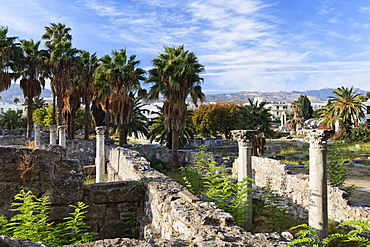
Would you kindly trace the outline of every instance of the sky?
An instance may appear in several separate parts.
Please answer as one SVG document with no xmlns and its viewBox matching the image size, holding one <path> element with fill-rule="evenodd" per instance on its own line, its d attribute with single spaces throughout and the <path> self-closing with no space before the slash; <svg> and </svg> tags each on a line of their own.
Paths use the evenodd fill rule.
<svg viewBox="0 0 370 247">
<path fill-rule="evenodd" d="M 196 55 L 205 68 L 202 86 L 205 94 L 228 93 L 243 91 L 261 91 L 265 92 L 319 89 L 323 88 L 352 87 L 370 91 L 370 1 L 356 0 L 206 0 L 199 1 L 183 0 L 51 0 L 20 0 L 14 1 L 0 0 L 0 26 L 9 27 L 8 36 L 16 36 L 20 39 L 29 39 L 40 40 L 45 27 L 53 23 L 61 23 L 71 28 L 72 43 L 75 48 L 97 53 L 98 57 L 108 54 L 113 50 L 126 49 L 129 55 L 135 54 L 141 62 L 140 67 L 148 71 L 151 67 L 151 60 L 164 52 L 164 46 L 176 47 L 182 45 L 188 50 Z"/>
</svg>

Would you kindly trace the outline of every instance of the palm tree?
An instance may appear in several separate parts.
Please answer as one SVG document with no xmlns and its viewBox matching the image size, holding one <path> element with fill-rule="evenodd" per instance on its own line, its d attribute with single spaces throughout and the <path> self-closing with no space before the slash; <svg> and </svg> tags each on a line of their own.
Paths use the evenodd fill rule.
<svg viewBox="0 0 370 247">
<path fill-rule="evenodd" d="M 100 93 L 101 96 L 103 96 L 102 100 L 108 100 L 107 108 L 112 112 L 112 117 L 113 123 L 120 127 L 119 145 L 127 144 L 127 128 L 125 127 L 130 121 L 135 104 L 135 98 L 140 91 L 142 90 L 140 82 L 145 80 L 144 76 L 145 72 L 142 68 L 136 68 L 140 62 L 136 60 L 136 55 L 131 55 L 128 59 L 125 48 L 118 51 L 113 49 L 111 58 L 108 54 L 104 56 L 99 60 L 103 63 L 97 68 L 96 79 L 96 85 L 100 85 L 106 90 L 104 94 Z M 104 83 L 108 83 L 109 87 L 108 89 L 106 85 L 101 85 L 102 81 Z"/>
<path fill-rule="evenodd" d="M 79 50 L 72 48 L 72 42 L 71 44 L 72 37 L 69 33 L 71 29 L 60 23 L 56 24 L 55 23 L 51 23 L 50 27 L 45 27 L 45 32 L 42 36 L 42 39 L 47 39 L 45 46 L 47 47 L 50 54 L 50 58 L 46 61 L 50 68 L 51 84 L 53 95 L 53 102 L 54 108 L 53 117 L 55 120 L 55 109 L 56 101 L 57 99 L 58 113 L 57 125 L 62 125 L 63 96 L 65 92 L 69 89 L 71 82 L 71 71 L 74 65 L 75 61 L 75 56 Z"/>
<path fill-rule="evenodd" d="M 11 81 L 15 76 L 15 72 L 17 71 L 17 67 L 18 63 L 21 59 L 22 55 L 22 51 L 19 42 L 16 43 L 17 37 L 7 37 L 8 28 L 4 27 L 0 27 L 0 92 L 8 89 L 11 85 Z"/>
<path fill-rule="evenodd" d="M 269 135 L 271 131 L 272 119 L 272 114 L 270 113 L 270 109 L 265 108 L 265 105 L 268 103 L 265 101 L 260 102 L 256 101 L 255 104 L 252 100 L 248 99 L 249 103 L 249 105 L 244 105 L 246 106 L 239 107 L 239 112 L 241 116 L 241 122 L 238 128 L 241 129 L 258 130 L 262 132 L 266 135 Z"/>
<path fill-rule="evenodd" d="M 168 129 L 165 128 L 164 123 L 165 122 L 164 117 L 162 113 L 162 107 L 157 106 L 158 111 L 153 113 L 158 115 L 152 120 L 151 125 L 151 130 L 149 134 L 148 135 L 150 142 L 152 142 L 158 138 L 161 145 L 166 144 L 170 149 L 172 146 L 172 132 Z M 188 109 L 187 111 L 186 124 L 185 128 L 181 129 L 179 132 L 179 146 L 181 146 L 187 143 L 187 139 L 194 138 L 195 128 L 192 119 L 194 111 Z"/>
<path fill-rule="evenodd" d="M 339 122 L 339 124 L 346 128 L 348 128 L 354 124 L 357 125 L 359 120 L 365 117 L 364 111 L 365 107 L 361 99 L 361 94 L 358 93 L 358 89 L 354 90 L 353 87 L 348 88 L 342 87 L 338 88 L 333 91 L 334 96 L 330 96 L 327 104 L 322 112 L 320 116 L 324 120 L 323 124 L 331 125 L 332 126 L 335 122 Z"/>
<path fill-rule="evenodd" d="M 22 128 L 23 126 L 22 118 L 21 113 L 20 111 L 10 110 L 6 111 L 8 112 L 0 113 L 0 126 L 6 129 L 11 130 L 18 128 Z"/>
<path fill-rule="evenodd" d="M 161 93 L 164 98 L 163 112 L 165 128 L 172 131 L 172 169 L 178 169 L 179 167 L 178 149 L 179 145 L 179 131 L 186 126 L 186 119 L 187 113 L 186 98 L 190 95 L 194 104 L 196 104 L 198 99 L 204 102 L 205 96 L 201 89 L 200 83 L 203 82 L 203 78 L 198 75 L 204 71 L 204 66 L 199 63 L 195 54 L 185 50 L 183 45 L 178 47 L 164 47 L 165 53 L 160 54 L 158 57 L 152 60 L 154 67 L 150 72 L 148 83 L 153 83 L 150 89 L 149 95 L 150 99 L 158 99 Z"/>
<path fill-rule="evenodd" d="M 124 137 L 125 140 L 129 136 L 133 136 L 138 139 L 139 138 L 145 138 L 148 136 L 149 132 L 149 125 L 148 120 L 144 113 L 149 113 L 149 110 L 145 109 L 142 108 L 144 104 L 138 99 L 135 100 L 135 105 L 133 110 L 129 124 L 125 126 Z M 116 128 L 117 131 L 120 131 L 120 129 Z"/>
<path fill-rule="evenodd" d="M 24 97 L 27 98 L 28 107 L 27 108 L 27 137 L 31 137 L 32 132 L 33 120 L 32 118 L 33 114 L 34 105 L 33 98 L 41 95 L 42 90 L 45 85 L 45 80 L 44 78 L 46 69 L 44 62 L 47 52 L 44 50 L 39 50 L 40 41 L 35 42 L 31 39 L 30 41 L 24 40 L 22 42 L 22 47 L 24 55 L 23 60 L 21 67 L 20 74 L 21 75 L 20 86 L 23 92 Z"/>
<path fill-rule="evenodd" d="M 92 101 L 93 97 L 93 89 L 92 85 L 94 80 L 93 74 L 98 65 L 98 61 L 96 53 L 91 54 L 87 51 L 83 51 L 80 56 L 80 60 L 81 64 L 79 74 L 79 85 L 82 102 L 85 106 L 85 119 L 84 128 L 85 130 L 84 135 L 84 139 L 87 140 L 89 139 L 89 131 L 91 123 L 91 114 L 90 105 Z"/>
</svg>

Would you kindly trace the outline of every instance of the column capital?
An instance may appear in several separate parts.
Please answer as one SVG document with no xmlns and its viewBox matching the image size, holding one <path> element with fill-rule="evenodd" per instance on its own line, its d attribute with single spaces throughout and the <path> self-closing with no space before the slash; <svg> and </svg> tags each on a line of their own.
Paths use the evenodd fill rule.
<svg viewBox="0 0 370 247">
<path fill-rule="evenodd" d="M 327 140 L 336 132 L 333 130 L 310 130 L 312 131 L 308 131 L 308 136 L 310 144 L 310 148 L 319 149 L 326 149 L 327 144 Z"/>
<path fill-rule="evenodd" d="M 56 127 L 58 128 L 56 129 L 61 130 L 66 130 L 67 129 L 67 125 L 60 125 Z"/>
<path fill-rule="evenodd" d="M 242 146 L 246 146 L 244 145 L 250 146 L 252 145 L 253 137 L 259 133 L 259 131 L 253 130 L 234 130 L 232 131 L 231 131 L 233 138 L 237 140 L 239 145 Z"/>
<path fill-rule="evenodd" d="M 34 124 L 34 128 L 36 131 L 40 131 L 42 129 L 43 125 L 41 124 Z"/>
<path fill-rule="evenodd" d="M 49 125 L 48 127 L 50 131 L 56 131 L 57 130 L 57 126 L 55 125 Z"/>
<path fill-rule="evenodd" d="M 98 135 L 104 135 L 105 134 L 106 126 L 99 126 L 95 128 L 97 136 Z"/>
</svg>

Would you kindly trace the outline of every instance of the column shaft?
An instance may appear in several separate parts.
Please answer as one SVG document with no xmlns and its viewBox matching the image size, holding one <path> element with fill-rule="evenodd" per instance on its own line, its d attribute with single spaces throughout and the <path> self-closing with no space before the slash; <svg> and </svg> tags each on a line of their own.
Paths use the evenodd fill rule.
<svg viewBox="0 0 370 247">
<path fill-rule="evenodd" d="M 308 136 L 310 140 L 309 159 L 309 166 L 310 164 L 309 173 L 310 199 L 309 202 L 309 225 L 319 230 L 318 236 L 321 240 L 328 236 L 328 208 L 327 185 L 327 173 L 326 169 L 327 147 L 327 140 L 333 132 L 329 130 L 312 130 Z"/>
<path fill-rule="evenodd" d="M 105 141 L 104 143 L 105 135 L 104 137 L 106 127 L 104 126 L 98 126 L 100 127 L 96 127 L 96 157 L 95 161 L 96 167 L 96 183 L 99 183 L 104 182 L 105 166 Z"/>
</svg>

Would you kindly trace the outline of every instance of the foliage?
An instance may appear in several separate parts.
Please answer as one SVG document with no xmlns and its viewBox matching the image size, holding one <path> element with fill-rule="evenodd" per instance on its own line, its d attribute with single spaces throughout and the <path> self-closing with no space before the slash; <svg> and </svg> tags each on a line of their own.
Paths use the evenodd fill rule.
<svg viewBox="0 0 370 247">
<path fill-rule="evenodd" d="M 111 113 L 112 121 L 119 129 L 119 145 L 127 144 L 128 127 L 126 126 L 130 123 L 132 114 L 135 106 L 135 97 L 142 92 L 142 90 L 140 82 L 145 80 L 145 72 L 143 69 L 136 67 L 140 64 L 140 60 L 136 60 L 136 55 L 128 56 L 126 49 L 121 49 L 119 50 L 112 50 L 111 55 L 105 55 L 100 59 L 101 63 L 98 67 L 95 73 L 94 89 L 99 97 L 96 97 L 100 103 L 104 105 L 105 111 L 109 110 Z"/>
<path fill-rule="evenodd" d="M 22 128 L 26 127 L 26 123 L 24 117 L 23 119 L 20 111 L 11 110 L 7 110 L 9 111 L 0 114 L 0 127 L 5 128 L 3 129 L 13 130 L 18 128 Z"/>
<path fill-rule="evenodd" d="M 296 233 L 297 238 L 287 245 L 290 246 L 296 244 L 307 244 L 310 246 L 318 247 L 321 246 L 328 246 L 335 241 L 343 243 L 347 243 L 347 247 L 350 243 L 354 243 L 357 246 L 370 246 L 370 239 L 364 236 L 370 235 L 370 222 L 362 220 L 351 220 L 343 222 L 338 226 L 353 226 L 356 228 L 346 233 L 337 233 L 331 234 L 321 241 L 318 236 L 318 230 L 312 227 L 305 224 L 299 225 L 291 228 L 291 230 L 303 228 Z M 335 245 L 338 246 L 338 244 Z"/>
<path fill-rule="evenodd" d="M 34 123 L 37 124 L 42 124 L 43 126 L 47 126 L 51 125 L 53 121 L 52 117 L 53 113 L 53 106 L 50 106 L 46 108 L 39 108 L 34 111 L 33 114 Z"/>
<path fill-rule="evenodd" d="M 255 103 L 249 99 L 248 98 L 249 104 L 250 105 L 245 105 L 241 107 L 239 107 L 239 111 L 241 120 L 239 126 L 238 124 L 238 129 L 254 130 L 258 130 L 266 135 L 267 135 L 271 132 L 272 118 L 272 114 L 270 113 L 270 109 L 265 108 L 266 103 L 265 101 L 261 102 L 256 101 Z"/>
<path fill-rule="evenodd" d="M 136 228 L 137 220 L 136 222 L 137 217 L 136 216 L 136 212 L 129 211 L 129 212 L 124 213 L 124 219 L 128 227 L 123 230 L 126 232 L 128 232 L 129 233 L 125 236 L 124 237 L 132 238 L 136 238 L 137 237 Z"/>
<path fill-rule="evenodd" d="M 328 180 L 328 181 L 334 185 L 339 186 L 343 186 L 344 182 L 348 178 L 347 171 L 348 170 L 345 166 L 345 164 L 349 163 L 349 160 L 344 158 L 341 149 L 343 146 L 342 144 L 337 142 L 337 143 L 332 144 L 328 150 L 327 166 Z"/>
<path fill-rule="evenodd" d="M 370 140 L 370 127 L 368 123 L 364 123 L 355 127 L 350 130 L 349 140 L 353 142 L 369 142 Z"/>
<path fill-rule="evenodd" d="M 205 151 L 206 150 L 205 146 L 201 146 L 195 158 L 195 164 L 193 168 L 182 168 L 195 174 L 193 178 L 186 177 L 186 186 L 195 192 L 204 190 L 203 192 L 207 199 L 207 200 L 212 201 L 220 208 L 231 214 L 234 218 L 236 223 L 240 225 L 246 220 L 246 215 L 247 198 L 251 190 L 247 185 L 252 182 L 250 178 L 246 178 L 242 181 L 237 182 L 229 178 L 225 172 L 225 166 L 217 166 L 217 163 L 212 159 L 207 158 Z M 195 173 L 197 173 L 200 179 L 196 179 Z M 200 180 L 200 184 L 196 185 Z"/>
<path fill-rule="evenodd" d="M 224 102 L 218 101 L 218 102 L 210 104 L 200 106 L 199 108 L 194 110 L 194 114 L 192 118 L 195 128 L 197 134 L 204 137 L 215 136 L 221 134 L 230 140 L 231 136 L 231 130 L 237 129 L 240 122 L 240 112 L 239 110 L 240 104 L 233 102 Z"/>
<path fill-rule="evenodd" d="M 146 159 L 149 163 L 150 161 L 150 166 L 154 169 L 161 172 L 164 172 L 165 167 L 163 161 L 162 161 L 159 159 L 154 156 L 156 155 L 151 155 L 153 156 L 146 157 Z"/>
<path fill-rule="evenodd" d="M 172 169 L 177 169 L 180 167 L 178 154 L 179 140 L 179 131 L 185 128 L 186 124 L 187 111 L 186 100 L 189 95 L 196 106 L 198 99 L 203 103 L 205 96 L 200 85 L 204 79 L 200 77 L 200 73 L 204 72 L 204 66 L 198 62 L 198 59 L 195 54 L 184 49 L 183 45 L 176 47 L 164 47 L 165 52 L 158 55 L 158 57 L 152 60 L 153 66 L 149 73 L 148 83 L 153 83 L 149 91 L 149 99 L 154 100 L 159 99 L 159 95 L 163 95 L 164 103 L 162 113 L 164 117 L 164 127 L 172 132 Z"/>
<path fill-rule="evenodd" d="M 343 131 L 347 134 L 352 125 L 358 123 L 358 120 L 365 118 L 364 111 L 365 106 L 362 101 L 362 95 L 358 93 L 358 90 L 354 90 L 353 87 L 348 88 L 342 87 L 338 88 L 333 91 L 334 96 L 330 96 L 328 102 L 325 106 L 320 109 L 319 113 L 321 124 L 330 128 L 334 129 L 336 123 L 338 122 L 342 131 Z M 347 135 L 343 135 L 342 138 L 347 137 Z"/>
<path fill-rule="evenodd" d="M 164 107 L 157 106 L 158 111 L 153 113 L 158 114 L 151 122 L 151 130 L 148 135 L 150 142 L 152 142 L 158 138 L 161 145 L 166 144 L 167 147 L 171 149 L 172 147 L 172 131 L 164 127 L 164 117 L 162 111 Z M 188 139 L 194 137 L 195 128 L 191 119 L 193 115 L 193 110 L 187 109 L 186 124 L 185 128 L 179 130 L 179 145 L 180 147 L 186 144 Z"/>
<path fill-rule="evenodd" d="M 283 206 L 283 199 L 272 189 L 270 185 L 263 188 L 263 193 L 262 197 L 266 199 L 263 202 L 263 207 L 261 215 L 265 217 L 263 223 L 266 228 L 266 232 L 281 232 L 287 229 L 290 225 L 291 220 L 292 216 L 286 212 L 291 208 L 288 206 Z"/>
<path fill-rule="evenodd" d="M 306 95 L 300 95 L 300 96 L 297 100 L 292 103 L 292 105 L 297 105 L 298 109 L 298 117 L 302 118 L 305 120 L 312 118 L 313 114 L 313 109 L 311 103 L 311 102 Z"/>
<path fill-rule="evenodd" d="M 29 191 L 20 190 L 22 191 L 13 198 L 17 201 L 12 203 L 12 211 L 19 212 L 8 221 L 4 216 L 0 216 L 0 235 L 5 234 L 11 237 L 28 239 L 34 242 L 41 242 L 56 246 L 60 246 L 82 242 L 90 242 L 95 240 L 97 233 L 85 232 L 89 227 L 83 222 L 84 214 L 86 213 L 85 209 L 89 207 L 80 201 L 77 206 L 69 205 L 74 208 L 74 212 L 69 214 L 72 216 L 64 218 L 65 221 L 54 226 L 54 223 L 49 221 L 48 213 L 50 209 L 50 204 L 49 197 L 44 197 L 38 198 Z"/>
</svg>

